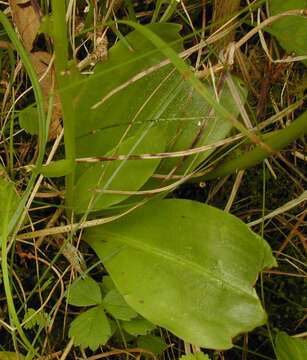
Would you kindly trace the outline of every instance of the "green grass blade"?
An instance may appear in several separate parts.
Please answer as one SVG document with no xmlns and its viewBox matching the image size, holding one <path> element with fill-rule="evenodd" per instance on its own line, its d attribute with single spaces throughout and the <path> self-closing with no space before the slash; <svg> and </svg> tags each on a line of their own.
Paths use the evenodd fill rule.
<svg viewBox="0 0 307 360">
<path fill-rule="evenodd" d="M 35 97 L 37 104 L 38 113 L 39 121 L 39 151 L 37 160 L 36 165 L 40 166 L 42 163 L 44 155 L 46 143 L 46 135 L 47 131 L 46 126 L 46 117 L 44 107 L 44 101 L 39 82 L 36 74 L 32 64 L 28 56 L 12 26 L 7 18 L 0 9 L 0 20 L 11 41 L 15 47 L 23 63 L 32 84 Z M 8 234 L 10 234 L 16 225 L 20 216 L 23 211 L 29 195 L 34 185 L 37 175 L 33 174 L 24 193 L 22 197 L 19 205 L 14 215 L 10 220 L 8 226 Z M 0 243 L 2 238 L 0 235 Z"/>
</svg>

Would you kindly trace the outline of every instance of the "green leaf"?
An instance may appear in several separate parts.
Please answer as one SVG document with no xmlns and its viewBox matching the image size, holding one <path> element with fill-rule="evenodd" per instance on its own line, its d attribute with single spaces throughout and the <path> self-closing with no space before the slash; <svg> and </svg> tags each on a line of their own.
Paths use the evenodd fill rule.
<svg viewBox="0 0 307 360">
<path fill-rule="evenodd" d="M 39 133 L 39 125 L 37 108 L 35 107 L 27 107 L 19 113 L 19 121 L 20 127 L 25 129 L 26 132 L 32 135 L 38 135 Z"/>
<path fill-rule="evenodd" d="M 153 201 L 120 219 L 86 231 L 85 238 L 104 262 L 106 268 L 125 299 L 136 311 L 150 321 L 168 329 L 188 342 L 207 348 L 226 349 L 232 346 L 231 338 L 242 332 L 246 332 L 266 322 L 266 316 L 253 286 L 262 268 L 276 265 L 269 246 L 263 239 L 251 231 L 245 224 L 235 217 L 213 207 L 189 200 L 167 199 L 168 200 Z"/>
<path fill-rule="evenodd" d="M 6 173 L 4 168 L 0 165 L 0 204 L 2 204 L 0 207 L 0 236 L 2 233 L 3 225 L 3 221 L 5 218 L 6 214 L 6 210 L 7 208 L 3 204 L 7 204 L 7 203 L 10 198 L 11 203 L 9 209 L 8 219 L 10 219 L 14 214 L 18 206 L 20 200 L 15 188 L 14 183 L 10 182 L 9 178 Z"/>
<path fill-rule="evenodd" d="M 74 167 L 74 161 L 70 159 L 61 159 L 63 160 L 58 160 L 50 163 L 50 164 L 39 167 L 34 168 L 33 171 L 37 172 L 47 177 L 60 177 L 65 176 L 71 173 Z"/>
<path fill-rule="evenodd" d="M 184 83 L 179 92 L 169 105 L 161 116 L 163 118 L 170 119 L 168 127 L 168 144 L 170 144 L 168 151 L 174 152 L 189 149 L 198 132 L 203 121 L 206 119 L 207 123 L 205 129 L 196 146 L 197 147 L 214 143 L 224 138 L 228 134 L 232 127 L 231 123 L 215 113 L 210 119 L 206 118 L 210 106 L 201 96 L 198 92 L 193 91 L 187 103 L 187 94 L 191 93 L 191 87 L 188 83 Z M 220 100 L 220 104 L 230 111 L 234 116 L 238 116 L 239 112 L 228 86 L 224 86 Z M 211 154 L 213 150 L 207 150 L 188 158 L 176 174 L 183 174 L 192 163 L 192 170 L 196 167 Z M 180 158 L 170 158 L 163 161 L 159 169 L 159 173 L 167 174 L 178 162 Z M 247 92 L 240 80 L 233 78 L 243 103 L 246 101 Z M 214 95 L 212 87 L 206 81 L 203 85 L 207 91 Z M 181 116 L 184 112 L 184 117 Z"/>
<path fill-rule="evenodd" d="M 307 54 L 307 34 L 306 30 L 307 26 L 307 21 L 306 17 L 300 16 L 284 16 L 284 17 L 272 23 L 271 27 L 265 30 L 273 33 L 276 37 L 283 48 L 289 53 L 295 52 L 295 56 L 303 56 Z M 283 12 L 294 9 L 306 9 L 307 5 L 305 0 L 293 0 L 289 1 L 279 0 L 270 0 L 270 5 L 271 15 L 276 15 Z M 307 60 L 301 61 L 307 66 Z"/>
<path fill-rule="evenodd" d="M 114 149 L 129 126 L 128 138 L 133 138 L 143 124 L 149 124 L 155 120 L 166 132 L 167 151 L 182 151 L 190 148 L 199 130 L 201 123 L 206 119 L 207 125 L 196 146 L 208 145 L 224 138 L 232 128 L 232 124 L 223 117 L 214 112 L 212 118 L 208 119 L 210 105 L 192 86 L 188 81 L 184 81 L 182 75 L 171 65 L 166 66 L 133 82 L 107 99 L 103 104 L 94 109 L 92 107 L 117 88 L 145 70 L 165 59 L 165 55 L 161 54 L 139 31 L 133 31 L 126 38 L 135 51 L 131 52 L 127 46 L 121 41 L 111 48 L 108 60 L 97 65 L 93 74 L 89 79 L 80 95 L 76 109 L 77 157 L 113 155 Z M 77 178 L 81 176 L 78 183 L 74 206 L 77 213 L 86 212 L 92 193 L 87 190 L 95 188 L 101 173 L 101 164 L 77 164 Z M 147 27 L 166 42 L 176 42 L 175 51 L 183 50 L 178 32 L 181 26 L 174 24 L 167 24 L 152 24 Z M 118 203 L 126 200 L 133 203 L 140 200 L 141 196 L 114 195 L 104 194 L 93 209 L 95 211 L 104 210 Z M 211 154 L 213 150 L 207 150 L 186 159 L 176 174 L 183 174 L 190 166 L 192 170 Z M 238 108 L 234 101 L 230 91 L 226 85 L 221 94 L 220 104 L 234 115 L 238 116 Z M 171 158 L 162 160 L 157 172 L 167 175 L 180 158 Z M 140 186 L 131 186 L 128 182 L 124 188 L 123 181 L 119 181 L 116 187 L 114 182 L 108 190 L 139 190 Z M 161 180 L 147 177 L 147 182 L 142 189 L 147 190 L 155 188 L 160 184 Z M 247 92 L 239 81 L 235 80 L 243 102 L 245 102 Z M 156 144 L 165 145 L 164 132 L 156 135 Z M 214 97 L 213 87 L 206 82 L 202 85 L 209 94 Z M 138 161 L 129 161 L 131 168 L 136 165 Z M 145 153 L 150 153 L 150 149 L 144 149 Z M 127 175 L 116 177 L 121 180 Z M 165 150 L 162 145 L 158 152 Z M 142 179 L 137 174 L 134 179 Z M 142 164 L 150 164 L 145 160 Z M 129 176 L 131 171 L 129 167 Z"/>
<path fill-rule="evenodd" d="M 298 338 L 294 338 L 290 336 L 285 332 L 281 332 L 276 336 L 275 347 L 276 355 L 278 360 L 307 360 L 307 341 L 303 339 Z"/>
<path fill-rule="evenodd" d="M 115 289 L 115 285 L 112 279 L 109 275 L 105 275 L 104 277 L 103 275 L 103 280 L 101 286 L 102 291 L 103 295 L 105 295 L 111 290 Z"/>
<path fill-rule="evenodd" d="M 137 340 L 137 346 L 140 348 L 148 350 L 152 352 L 153 354 L 158 355 L 165 349 L 167 345 L 166 344 L 162 338 L 155 336 L 151 335 L 147 335 L 145 336 L 140 336 Z"/>
<path fill-rule="evenodd" d="M 85 212 L 88 208 L 91 200 L 95 195 L 94 200 L 91 210 L 95 211 L 106 208 L 127 198 L 130 195 L 120 194 L 109 194 L 93 193 L 94 189 L 102 190 L 107 185 L 107 190 L 136 191 L 143 185 L 154 172 L 159 163 L 160 159 L 151 159 L 149 160 L 127 160 L 106 162 L 96 163 L 83 173 L 77 182 L 74 197 L 74 208 L 77 213 Z M 121 144 L 116 152 L 113 150 L 106 155 L 111 156 L 115 154 L 123 155 L 127 155 L 132 151 L 133 156 L 145 153 L 154 153 L 163 151 L 165 147 L 166 136 L 165 130 L 158 126 L 140 131 L 137 135 L 127 139 Z"/>
<path fill-rule="evenodd" d="M 122 320 L 129 320 L 137 316 L 137 314 L 127 303 L 117 289 L 113 289 L 108 292 L 106 296 L 104 297 L 102 302 L 105 308 L 114 318 Z"/>
<path fill-rule="evenodd" d="M 39 34 L 43 33 L 51 37 L 53 36 L 53 20 L 51 16 L 45 15 L 44 15 L 41 20 L 41 25 L 39 30 Z"/>
<path fill-rule="evenodd" d="M 195 353 L 181 356 L 179 360 L 210 360 L 209 356 L 208 355 L 201 352 L 197 352 Z"/>
<path fill-rule="evenodd" d="M 124 330 L 128 333 L 134 336 L 141 335 L 145 335 L 152 330 L 157 326 L 143 318 L 139 317 L 136 318 L 129 321 L 124 321 L 121 323 Z"/>
<path fill-rule="evenodd" d="M 183 76 L 171 64 L 163 67 L 136 80 L 130 80 L 147 69 L 165 60 L 165 54 L 162 53 L 166 42 L 177 52 L 184 50 L 179 33 L 180 25 L 163 23 L 147 25 L 149 29 L 163 41 L 163 47 L 158 49 L 139 31 L 133 31 L 125 38 L 134 50 L 133 53 L 124 41 L 120 41 L 110 49 L 108 60 L 98 64 L 79 95 L 75 111 L 76 129 L 77 157 L 111 156 L 115 154 L 126 155 L 136 141 L 144 126 L 155 122 L 159 124 L 160 131 L 155 134 L 156 149 L 144 148 L 133 154 L 163 152 L 167 143 L 166 151 L 182 151 L 190 148 L 201 124 L 209 113 L 210 105 L 199 92 L 195 90 L 189 81 L 184 81 Z M 111 165 L 107 163 L 78 163 L 76 169 L 77 185 L 73 207 L 77 213 L 83 213 L 88 209 L 91 199 L 95 199 L 91 211 L 104 210 L 126 200 L 131 203 L 140 201 L 141 197 L 122 194 L 97 194 L 96 191 L 102 190 L 121 163 L 113 161 Z M 150 178 L 159 163 L 159 159 L 142 161 L 129 159 L 106 190 L 124 190 L 133 191 L 141 189 L 147 190 L 156 188 L 162 180 Z M 200 137 L 197 146 L 213 143 L 224 138 L 233 125 L 217 112 L 207 121 L 205 130 Z M 209 156 L 213 149 L 188 157 L 177 173 L 182 175 L 189 167 L 193 169 Z M 238 109 L 226 85 L 221 94 L 220 106 L 229 110 L 233 116 L 238 116 Z M 157 172 L 167 174 L 179 160 L 179 158 L 163 159 Z M 202 86 L 207 93 L 214 97 L 213 87 L 206 82 Z M 236 79 L 238 89 L 244 103 L 247 93 Z M 125 133 L 125 140 L 119 149 L 115 148 Z M 108 169 L 99 186 L 97 186 L 105 169 Z M 113 94 L 111 93 L 124 84 L 124 88 Z"/>
<path fill-rule="evenodd" d="M 94 105 L 113 90 L 144 70 L 165 60 L 165 56 L 159 53 L 151 43 L 139 33 L 135 31 L 125 37 L 135 51 L 131 52 L 124 42 L 120 41 L 109 50 L 108 60 L 100 63 L 95 67 L 94 74 L 89 77 L 83 91 L 80 92 L 75 114 L 76 120 L 77 151 L 79 156 L 92 156 L 104 154 L 114 148 L 130 122 L 140 123 L 140 114 L 146 113 L 146 120 L 154 120 L 164 107 L 163 104 L 169 97 L 173 98 L 173 93 L 178 83 L 171 77 L 163 87 L 164 91 L 152 94 L 159 85 L 161 91 L 161 82 L 170 72 L 173 66 L 167 66 L 131 84 L 126 88 L 114 95 L 103 104 L 96 109 L 91 109 Z M 156 33 L 167 42 L 177 41 L 181 38 L 178 32 L 181 26 L 177 24 L 156 24 L 149 27 Z M 182 43 L 177 42 L 176 49 L 179 51 L 183 50 Z M 134 135 L 135 131 L 131 130 L 129 136 Z M 150 101 L 147 99 L 151 95 Z"/>
<path fill-rule="evenodd" d="M 172 65 L 168 65 L 131 83 L 123 89 L 112 96 L 96 109 L 91 108 L 111 92 L 145 70 L 165 59 L 165 55 L 161 54 L 139 31 L 133 31 L 126 38 L 135 51 L 131 52 L 122 41 L 111 47 L 108 60 L 97 65 L 93 74 L 88 81 L 80 95 L 76 110 L 76 121 L 77 147 L 78 157 L 97 156 L 102 156 L 115 147 L 128 126 L 132 124 L 127 136 L 134 136 L 141 124 L 156 121 L 167 130 L 167 143 L 170 151 L 180 151 L 188 149 L 191 145 L 199 129 L 199 125 L 208 114 L 209 104 L 181 75 Z M 233 125 L 223 117 L 215 114 L 208 122 L 205 132 L 199 139 L 197 146 L 211 143 L 224 138 Z M 179 52 L 183 50 L 178 31 L 181 27 L 176 24 L 164 24 L 148 24 L 148 28 L 166 42 L 176 42 L 175 50 Z M 238 113 L 238 109 L 227 86 L 221 94 L 220 103 L 236 117 Z M 204 160 L 212 151 L 207 151 L 188 159 L 180 170 L 182 174 L 192 162 L 194 168 Z M 159 170 L 167 173 L 179 159 L 166 159 Z M 83 172 L 87 165 L 78 164 L 77 169 L 78 176 Z M 213 88 L 206 83 L 202 84 L 207 91 L 214 95 Z M 239 91 L 245 100 L 246 94 L 237 80 Z"/>
<path fill-rule="evenodd" d="M 32 329 L 36 327 L 37 326 L 42 326 L 45 324 L 44 317 L 44 313 L 40 312 L 41 313 L 36 314 L 31 320 L 24 325 L 25 329 Z M 29 308 L 25 314 L 23 320 L 23 322 L 30 318 L 36 311 L 35 309 L 31 308 Z"/>
<path fill-rule="evenodd" d="M 23 360 L 24 358 L 25 357 L 21 354 L 19 352 L 17 357 L 17 354 L 15 352 L 1 351 L 0 352 L 0 360 Z"/>
<path fill-rule="evenodd" d="M 68 303 L 75 306 L 90 306 L 94 305 L 101 304 L 102 300 L 101 291 L 99 286 L 97 282 L 88 276 L 87 278 L 83 279 L 79 278 L 74 281 L 71 286 L 68 293 Z"/>
<path fill-rule="evenodd" d="M 97 349 L 100 345 L 104 345 L 108 340 L 112 334 L 111 328 L 108 320 L 104 311 L 102 307 L 98 306 L 88 310 L 77 317 L 71 324 L 69 331 L 69 337 L 74 337 L 74 345 L 80 345 L 84 347 L 88 347 L 93 351 Z"/>
</svg>

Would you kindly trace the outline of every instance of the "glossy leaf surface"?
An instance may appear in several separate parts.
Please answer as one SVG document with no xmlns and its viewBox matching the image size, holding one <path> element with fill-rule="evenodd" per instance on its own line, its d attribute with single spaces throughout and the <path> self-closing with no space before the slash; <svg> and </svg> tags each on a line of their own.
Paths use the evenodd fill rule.
<svg viewBox="0 0 307 360">
<path fill-rule="evenodd" d="M 232 126 L 227 120 L 214 114 L 209 116 L 209 105 L 202 98 L 172 65 L 168 65 L 147 74 L 143 72 L 165 60 L 165 56 L 158 50 L 141 34 L 135 30 L 125 37 L 134 51 L 129 50 L 126 44 L 120 41 L 110 49 L 108 60 L 99 64 L 95 67 L 94 74 L 90 76 L 79 98 L 76 108 L 76 127 L 77 157 L 103 156 L 116 146 L 128 127 L 132 125 L 125 137 L 133 137 L 143 123 L 157 122 L 167 131 L 167 151 L 180 151 L 189 149 L 198 132 L 202 122 L 206 121 L 206 129 L 200 137 L 197 146 L 212 143 L 225 137 Z M 176 24 L 149 24 L 150 29 L 178 52 L 183 50 L 179 34 L 180 26 Z M 239 112 L 226 85 L 221 94 L 220 103 L 235 115 Z M 187 160 L 181 168 L 180 173 L 184 172 L 191 163 L 193 169 L 212 152 L 207 151 Z M 158 171 L 167 172 L 175 165 L 178 159 L 166 159 Z M 93 168 L 92 164 L 77 164 L 77 177 L 82 174 L 86 168 Z M 213 87 L 205 82 L 205 88 L 213 94 Z M 91 108 L 107 96 L 108 98 L 96 108 Z M 242 95 L 244 103 L 245 95 L 241 85 L 237 84 Z M 112 95 L 112 91 L 123 85 L 127 85 Z"/>
<path fill-rule="evenodd" d="M 126 44 L 120 41 L 109 50 L 108 60 L 100 63 L 95 67 L 94 74 L 90 76 L 76 106 L 76 131 L 78 156 L 85 156 L 104 153 L 115 147 L 123 132 L 131 122 L 140 124 L 140 115 L 144 119 L 144 112 L 147 121 L 152 121 L 165 107 L 164 103 L 172 95 L 178 84 L 168 80 L 164 86 L 160 82 L 169 75 L 172 67 L 167 66 L 144 77 L 139 80 L 132 82 L 127 87 L 111 97 L 96 109 L 91 109 L 94 105 L 116 88 L 127 82 L 134 76 L 164 60 L 164 56 L 138 32 L 135 31 L 126 36 L 127 40 L 134 51 L 129 50 Z M 179 51 L 183 49 L 178 32 L 181 26 L 176 24 L 157 24 L 150 27 L 167 42 L 177 41 L 175 48 Z M 134 127 L 128 136 L 132 136 L 135 132 Z M 159 92 L 153 94 L 159 86 Z M 146 102 L 150 95 L 150 102 Z M 161 94 L 161 86 L 164 90 Z"/>
<path fill-rule="evenodd" d="M 306 360 L 307 356 L 307 340 L 299 338 L 294 338 L 290 336 L 285 332 L 281 332 L 277 335 L 275 343 L 276 347 L 275 348 L 277 360 Z"/>
<path fill-rule="evenodd" d="M 74 167 L 74 161 L 72 160 L 66 159 L 62 159 L 60 160 L 54 161 L 46 165 L 40 166 L 42 167 L 34 168 L 33 170 L 47 177 L 61 177 L 66 175 L 72 172 Z"/>
<path fill-rule="evenodd" d="M 294 52 L 294 56 L 306 56 L 307 52 L 307 34 L 306 30 L 307 26 L 307 21 L 306 17 L 300 16 L 286 16 L 274 22 L 271 26 L 272 32 L 276 37 L 281 45 L 289 54 Z M 307 5 L 306 0 L 293 0 L 289 1 L 279 0 L 270 0 L 270 5 L 271 15 L 276 15 L 283 12 L 294 9 L 306 9 Z M 306 59 L 302 61 L 307 66 L 307 61 Z"/>
<path fill-rule="evenodd" d="M 114 222 L 90 229 L 85 233 L 85 238 L 101 259 L 107 259 L 104 264 L 126 301 L 139 313 L 150 321 L 168 329 L 188 342 L 207 348 L 223 349 L 232 347 L 231 338 L 241 332 L 249 331 L 265 322 L 266 316 L 253 287 L 259 273 L 263 268 L 275 265 L 269 245 L 235 217 L 215 208 L 194 201 L 169 199 L 152 202 Z"/>
<path fill-rule="evenodd" d="M 137 191 L 148 179 L 153 174 L 159 163 L 159 159 L 144 160 L 146 161 L 136 160 L 127 160 L 107 162 L 99 162 L 92 166 L 82 174 L 76 185 L 74 203 L 74 207 L 77 213 L 85 212 L 90 205 L 91 198 L 93 201 L 91 210 L 98 210 L 106 208 L 127 198 L 130 195 L 120 194 L 109 194 L 98 192 L 95 193 L 92 191 L 115 190 Z M 148 130 L 145 128 L 134 136 L 122 142 L 117 151 L 115 149 L 108 153 L 109 156 L 116 154 L 123 155 L 137 155 L 145 153 L 154 153 L 163 151 L 165 147 L 166 135 L 165 130 L 159 126 L 154 126 Z"/>
</svg>

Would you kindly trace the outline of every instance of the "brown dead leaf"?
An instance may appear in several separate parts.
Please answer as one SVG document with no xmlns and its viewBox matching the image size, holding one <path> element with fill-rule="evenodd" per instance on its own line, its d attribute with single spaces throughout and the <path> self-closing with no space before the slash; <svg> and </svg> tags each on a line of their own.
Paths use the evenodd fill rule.
<svg viewBox="0 0 307 360">
<path fill-rule="evenodd" d="M 36 0 L 9 0 L 11 10 L 14 23 L 20 36 L 26 51 L 40 81 L 41 89 L 44 97 L 48 97 L 52 88 L 52 84 L 55 83 L 55 73 L 54 65 L 52 63 L 48 70 L 49 65 L 52 60 L 52 55 L 46 52 L 40 51 L 32 52 L 33 50 L 34 43 L 41 25 L 41 15 L 39 6 Z M 49 131 L 48 140 L 55 138 L 61 131 L 62 127 L 61 126 L 60 119 L 62 114 L 60 100 L 58 95 L 53 97 L 53 108 L 51 122 Z M 49 100 L 46 100 L 45 105 L 46 111 L 48 108 Z M 54 91 L 57 89 L 55 84 Z"/>
<path fill-rule="evenodd" d="M 35 11 L 32 5 L 32 1 L 9 0 L 9 2 L 14 22 L 15 25 L 22 40 L 25 49 L 29 54 L 33 48 L 33 44 L 35 40 L 41 24 L 40 14 Z"/>
</svg>

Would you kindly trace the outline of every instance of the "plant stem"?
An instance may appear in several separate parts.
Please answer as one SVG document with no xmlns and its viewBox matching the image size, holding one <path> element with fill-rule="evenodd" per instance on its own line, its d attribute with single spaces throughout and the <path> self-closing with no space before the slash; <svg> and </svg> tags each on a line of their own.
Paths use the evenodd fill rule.
<svg viewBox="0 0 307 360">
<path fill-rule="evenodd" d="M 261 146 L 257 146 L 256 148 L 238 157 L 238 158 L 229 160 L 224 162 L 219 165 L 212 171 L 201 178 L 196 178 L 197 182 L 209 180 L 213 179 L 231 174 L 239 170 L 246 169 L 256 165 L 272 154 L 272 153 L 267 150 Z M 307 131 L 307 110 L 302 115 L 297 118 L 293 123 L 286 128 L 278 131 L 267 139 L 265 143 L 273 149 L 273 150 L 278 151 L 282 149 L 301 136 L 303 136 Z"/>
<path fill-rule="evenodd" d="M 60 90 L 67 86 L 72 80 L 68 71 L 68 44 L 67 31 L 65 17 L 65 1 L 61 0 L 53 0 L 52 4 L 53 6 L 52 10 L 53 14 L 53 35 L 56 70 L 58 83 Z M 62 109 L 62 115 L 64 126 L 64 135 L 65 153 L 66 159 L 72 160 L 74 162 L 76 157 L 75 140 L 74 120 L 73 111 L 73 100 L 71 92 L 69 91 L 60 91 L 60 97 Z M 71 214 L 74 189 L 74 184 L 75 166 L 71 173 L 67 175 L 65 180 L 66 184 L 66 202 L 68 214 Z"/>
<path fill-rule="evenodd" d="M 1 265 L 3 280 L 4 288 L 7 301 L 9 316 L 11 320 L 11 324 L 16 328 L 24 344 L 31 353 L 35 355 L 36 351 L 26 336 L 19 321 L 15 307 L 13 299 L 13 295 L 11 289 L 10 279 L 8 267 L 7 254 L 8 251 L 7 246 L 8 224 L 9 220 L 10 208 L 12 204 L 12 196 L 14 190 L 10 186 L 8 193 L 5 215 L 2 224 L 2 252 L 1 251 L 2 257 Z"/>
<path fill-rule="evenodd" d="M 16 49 L 23 63 L 32 84 L 38 111 L 39 125 L 39 151 L 36 163 L 36 166 L 41 166 L 44 156 L 46 144 L 46 117 L 44 107 L 44 101 L 39 82 L 34 68 L 28 56 L 12 26 L 7 18 L 0 9 L 0 20 L 11 41 Z M 23 194 L 18 206 L 10 220 L 8 226 L 8 235 L 12 232 L 18 222 L 20 217 L 24 210 L 25 205 L 31 192 L 35 182 L 37 174 L 32 174 L 32 175 L 26 189 Z M 2 237 L 0 233 L 0 246 Z"/>
</svg>

